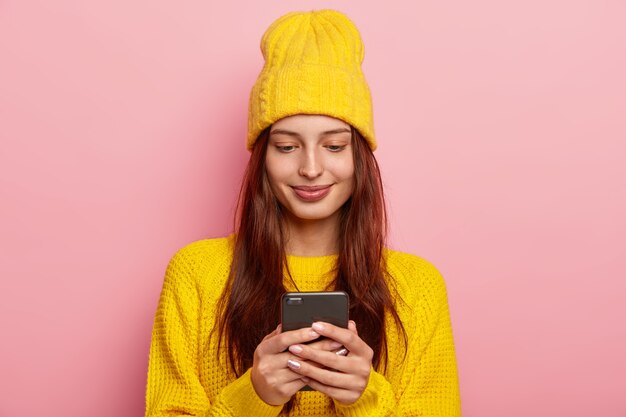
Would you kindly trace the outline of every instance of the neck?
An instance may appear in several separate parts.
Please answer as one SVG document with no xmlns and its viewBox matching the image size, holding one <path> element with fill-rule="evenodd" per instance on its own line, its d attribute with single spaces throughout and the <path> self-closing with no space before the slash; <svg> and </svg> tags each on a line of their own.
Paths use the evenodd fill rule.
<svg viewBox="0 0 626 417">
<path fill-rule="evenodd" d="M 318 220 L 306 220 L 289 218 L 287 221 L 287 234 L 286 251 L 288 255 L 303 256 L 321 256 L 335 254 L 338 250 L 338 212 L 337 214 L 326 219 Z"/>
</svg>

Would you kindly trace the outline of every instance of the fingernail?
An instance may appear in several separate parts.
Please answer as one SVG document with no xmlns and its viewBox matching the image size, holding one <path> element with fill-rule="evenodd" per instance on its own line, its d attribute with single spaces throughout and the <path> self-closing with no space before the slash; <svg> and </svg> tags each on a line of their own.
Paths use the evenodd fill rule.
<svg viewBox="0 0 626 417">
<path fill-rule="evenodd" d="M 301 353 L 303 349 L 301 346 L 297 345 L 293 345 L 289 347 L 289 351 L 291 351 L 293 353 Z"/>
<path fill-rule="evenodd" d="M 296 369 L 300 369 L 301 365 L 299 362 L 292 360 L 288 360 L 288 361 L 287 365 L 291 368 Z"/>
<path fill-rule="evenodd" d="M 338 355 L 342 356 L 346 356 L 348 354 L 348 350 L 346 348 L 342 348 L 344 349 L 341 349 L 335 352 Z"/>
<path fill-rule="evenodd" d="M 316 337 L 320 336 L 319 333 L 318 333 L 313 330 L 312 331 L 311 329 L 310 334 L 312 337 Z"/>
<path fill-rule="evenodd" d="M 315 330 L 319 331 L 323 331 L 325 327 L 324 326 L 324 325 L 318 322 L 316 322 L 312 324 L 312 328 Z"/>
<path fill-rule="evenodd" d="M 307 383 L 311 382 L 310 381 L 310 379 L 306 377 L 301 377 L 303 378 L 300 378 L 302 382 Z"/>
</svg>

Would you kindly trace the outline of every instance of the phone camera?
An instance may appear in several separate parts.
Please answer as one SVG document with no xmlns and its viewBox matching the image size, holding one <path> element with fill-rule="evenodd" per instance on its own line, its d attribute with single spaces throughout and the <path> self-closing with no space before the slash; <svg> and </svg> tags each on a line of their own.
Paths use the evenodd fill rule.
<svg viewBox="0 0 626 417">
<path fill-rule="evenodd" d="M 298 297 L 288 297 L 287 300 L 287 305 L 301 305 L 303 302 L 302 298 Z"/>
</svg>

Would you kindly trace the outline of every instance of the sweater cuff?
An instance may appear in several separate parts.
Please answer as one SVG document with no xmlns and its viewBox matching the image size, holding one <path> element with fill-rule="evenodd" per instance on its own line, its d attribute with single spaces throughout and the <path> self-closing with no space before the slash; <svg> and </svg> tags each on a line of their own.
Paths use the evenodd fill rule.
<svg viewBox="0 0 626 417">
<path fill-rule="evenodd" d="M 255 390 L 250 377 L 251 369 L 248 369 L 243 375 L 225 387 L 220 394 L 221 400 L 232 412 L 232 416 L 247 416 L 270 417 L 274 417 L 278 416 L 282 409 L 283 405 L 276 406 L 265 403 L 258 395 Z"/>
<path fill-rule="evenodd" d="M 361 396 L 358 400 L 351 404 L 344 404 L 334 400 L 335 407 L 339 416 L 350 417 L 360 417 L 387 416 L 392 414 L 395 404 L 395 396 L 390 384 L 383 375 L 377 372 L 372 369 L 367 385 Z"/>
</svg>

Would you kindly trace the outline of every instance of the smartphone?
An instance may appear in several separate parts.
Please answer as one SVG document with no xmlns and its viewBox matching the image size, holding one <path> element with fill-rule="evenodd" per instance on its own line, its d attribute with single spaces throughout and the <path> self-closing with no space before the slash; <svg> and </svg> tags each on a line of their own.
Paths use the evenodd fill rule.
<svg viewBox="0 0 626 417">
<path fill-rule="evenodd" d="M 292 292 L 286 293 L 282 296 L 281 305 L 281 315 L 282 331 L 294 330 L 305 327 L 310 327 L 314 321 L 323 321 L 344 328 L 348 328 L 349 312 L 349 301 L 348 294 L 342 291 L 336 291 L 332 292 Z M 300 391 L 311 391 L 313 389 L 307 385 L 300 389 Z"/>
<path fill-rule="evenodd" d="M 348 328 L 349 301 L 348 294 L 342 291 L 333 291 L 331 292 L 292 292 L 286 293 L 282 296 L 281 313 L 282 331 L 294 330 L 305 327 L 310 327 L 313 322 L 318 321 L 326 322 L 344 328 Z"/>
</svg>

